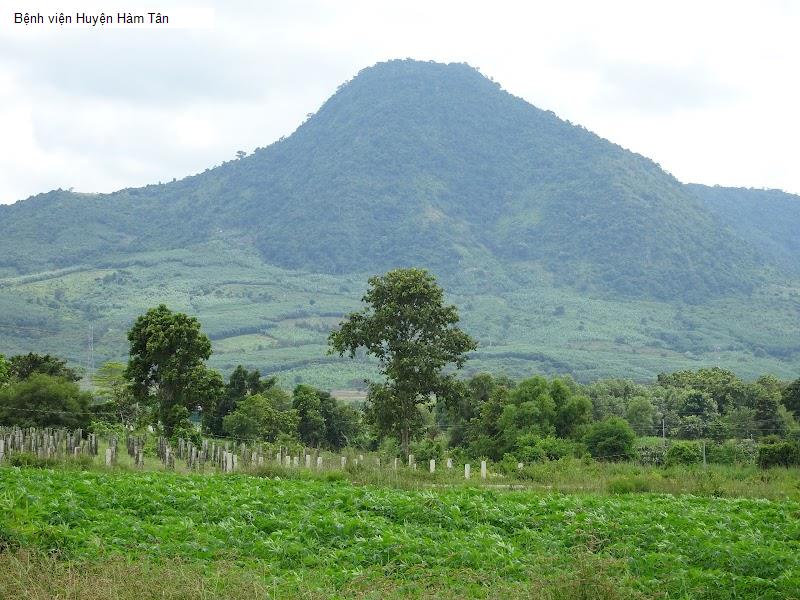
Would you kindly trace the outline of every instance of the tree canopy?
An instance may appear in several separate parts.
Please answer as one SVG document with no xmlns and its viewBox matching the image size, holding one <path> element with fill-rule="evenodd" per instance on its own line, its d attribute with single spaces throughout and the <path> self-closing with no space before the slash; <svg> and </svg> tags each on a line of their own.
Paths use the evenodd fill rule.
<svg viewBox="0 0 800 600">
<path fill-rule="evenodd" d="M 162 304 L 138 318 L 127 334 L 130 345 L 130 356 L 125 375 L 131 382 L 134 396 L 141 402 L 155 404 L 158 408 L 159 418 L 167 435 L 172 435 L 179 413 L 173 409 L 180 405 L 190 411 L 197 407 L 207 411 L 212 411 L 223 391 L 223 381 L 219 374 L 208 369 L 205 364 L 211 353 L 211 343 L 207 336 L 201 332 L 199 321 L 182 313 L 174 313 Z"/>
<path fill-rule="evenodd" d="M 387 380 L 381 384 L 373 384 L 369 390 L 375 424 L 383 431 L 397 430 L 403 449 L 407 452 L 413 423 L 417 420 L 417 406 L 426 403 L 431 395 L 451 397 L 455 383 L 452 374 L 444 374 L 444 368 L 450 364 L 461 369 L 466 359 L 466 353 L 477 348 L 477 343 L 456 326 L 460 318 L 455 306 L 445 304 L 443 291 L 429 272 L 421 269 L 399 269 L 369 279 L 369 289 L 361 301 L 366 305 L 361 311 L 351 313 L 329 337 L 331 351 L 354 357 L 359 347 L 378 359 L 381 372 Z"/>
</svg>

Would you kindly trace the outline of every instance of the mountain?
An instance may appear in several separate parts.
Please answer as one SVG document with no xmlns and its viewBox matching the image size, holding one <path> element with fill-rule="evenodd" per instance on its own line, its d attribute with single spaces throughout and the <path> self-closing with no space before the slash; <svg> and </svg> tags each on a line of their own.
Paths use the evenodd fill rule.
<svg viewBox="0 0 800 600">
<path fill-rule="evenodd" d="M 370 67 L 345 84 L 290 136 L 248 155 L 178 181 L 104 194 L 86 194 L 57 190 L 0 208 L 0 336 L 0 353 L 45 347 L 81 360 L 90 323 L 94 326 L 98 355 L 117 358 L 124 349 L 124 328 L 137 313 L 161 301 L 199 315 L 214 339 L 217 364 L 224 369 L 235 361 L 308 379 L 327 369 L 326 381 L 352 385 L 369 366 L 346 367 L 325 355 L 324 335 L 345 311 L 355 308 L 368 276 L 402 265 L 431 268 L 463 308 L 465 322 L 482 343 L 474 364 L 516 373 L 527 370 L 570 371 L 583 378 L 612 374 L 641 376 L 711 358 L 750 373 L 767 367 L 784 373 L 800 360 L 795 309 L 798 207 L 793 196 L 754 198 L 754 192 L 684 185 L 649 160 L 513 96 L 467 65 L 397 60 Z M 780 225 L 758 211 L 767 205 L 786 218 Z M 776 284 L 785 296 L 775 301 Z"/>
<path fill-rule="evenodd" d="M 739 188 L 714 187 L 692 184 L 687 187 L 695 194 L 720 223 L 726 225 L 754 247 L 758 248 L 767 259 L 784 271 L 796 275 L 800 275 L 800 197 L 777 190 L 766 190 Z"/>
<path fill-rule="evenodd" d="M 183 181 L 95 196 L 54 191 L 3 210 L 0 251 L 6 272 L 61 267 L 102 256 L 175 248 L 225 235 L 249 238 L 267 264 L 320 273 L 380 272 L 396 266 L 423 265 L 442 273 L 474 272 L 508 276 L 533 264 L 554 276 L 557 282 L 640 297 L 697 299 L 750 288 L 758 258 L 751 247 L 719 224 L 694 196 L 650 160 L 627 151 L 501 90 L 498 85 L 466 65 L 392 61 L 365 70 L 345 85 L 288 139 Z"/>
</svg>

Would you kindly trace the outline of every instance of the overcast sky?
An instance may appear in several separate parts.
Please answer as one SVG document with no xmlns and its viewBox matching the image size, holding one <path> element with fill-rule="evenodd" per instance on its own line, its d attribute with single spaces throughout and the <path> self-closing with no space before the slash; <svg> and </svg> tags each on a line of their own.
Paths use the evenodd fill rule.
<svg viewBox="0 0 800 600">
<path fill-rule="evenodd" d="M 0 204 L 56 188 L 103 192 L 184 177 L 289 134 L 343 82 L 368 65 L 395 57 L 470 63 L 512 93 L 656 161 L 682 181 L 735 186 L 779 188 L 800 194 L 800 1 L 588 2 L 342 1 L 304 1 L 152 0 L 153 9 L 176 15 L 170 28 L 14 26 L 13 11 L 114 13 L 143 6 L 141 0 L 72 1 L 0 0 Z"/>
</svg>

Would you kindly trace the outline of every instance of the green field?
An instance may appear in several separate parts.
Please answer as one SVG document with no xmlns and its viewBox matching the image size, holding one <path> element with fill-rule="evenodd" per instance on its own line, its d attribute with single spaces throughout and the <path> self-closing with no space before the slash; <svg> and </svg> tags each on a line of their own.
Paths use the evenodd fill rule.
<svg viewBox="0 0 800 600">
<path fill-rule="evenodd" d="M 417 597 L 716 598 L 800 598 L 800 502 L 658 494 L 564 494 L 529 491 L 505 491 L 468 486 L 407 490 L 320 479 L 287 479 L 262 477 L 4 468 L 0 472 L 0 596 L 46 598 L 56 588 L 63 597 Z"/>
<path fill-rule="evenodd" d="M 93 327 L 95 364 L 111 359 L 122 360 L 127 356 L 126 332 L 136 317 L 159 303 L 198 317 L 213 343 L 211 365 L 228 375 L 238 363 L 277 377 L 286 389 L 302 381 L 329 390 L 363 388 L 363 379 L 378 376 L 374 364 L 362 360 L 352 361 L 327 354 L 327 333 L 348 312 L 357 309 L 370 273 L 335 276 L 304 273 L 267 266 L 245 248 L 214 242 L 186 251 L 143 253 L 124 261 L 111 261 L 103 268 L 76 268 L 0 280 L 0 351 L 7 356 L 31 351 L 54 353 L 83 368 L 87 361 L 90 331 Z M 795 379 L 800 368 L 800 355 L 797 351 L 797 312 L 800 308 L 800 288 L 769 285 L 745 298 L 719 299 L 696 305 L 675 305 L 657 301 L 608 299 L 556 286 L 545 276 L 526 287 L 510 286 L 506 292 L 479 293 L 474 285 L 451 278 L 442 281 L 450 301 L 460 309 L 463 329 L 479 341 L 479 347 L 467 363 L 466 372 L 486 371 L 521 378 L 535 374 L 572 374 L 581 382 L 606 377 L 623 377 L 641 381 L 653 380 L 658 372 L 714 366 L 727 368 L 748 379 L 770 372 L 784 379 Z"/>
</svg>

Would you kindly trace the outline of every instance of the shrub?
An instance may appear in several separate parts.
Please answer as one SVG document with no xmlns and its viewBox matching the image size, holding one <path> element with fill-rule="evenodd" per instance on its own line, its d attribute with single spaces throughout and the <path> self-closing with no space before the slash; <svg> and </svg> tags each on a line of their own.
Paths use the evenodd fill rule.
<svg viewBox="0 0 800 600">
<path fill-rule="evenodd" d="M 635 434 L 630 426 L 625 420 L 618 417 L 613 417 L 594 423 L 589 429 L 584 439 L 588 451 L 594 458 L 604 460 L 622 460 L 631 457 L 634 453 Z"/>
<path fill-rule="evenodd" d="M 651 491 L 650 485 L 645 477 L 630 476 L 628 477 L 622 477 L 611 480 L 607 485 L 607 488 L 610 493 L 616 494 L 639 493 Z"/>
<path fill-rule="evenodd" d="M 758 452 L 758 463 L 761 468 L 767 468 L 777 466 L 781 466 L 786 467 L 800 465 L 800 443 L 793 441 L 786 441 L 777 443 L 760 445 Z"/>
<path fill-rule="evenodd" d="M 657 445 L 651 445 L 641 446 L 637 448 L 637 459 L 640 464 L 651 466 L 661 466 L 665 464 L 667 450 L 666 446 L 661 443 Z"/>
<path fill-rule="evenodd" d="M 444 444 L 440 439 L 433 440 L 426 438 L 411 444 L 410 451 L 418 462 L 427 463 L 430 459 L 434 459 L 440 461 L 444 453 Z"/>
<path fill-rule="evenodd" d="M 516 455 L 519 459 L 519 461 L 525 464 L 529 464 L 546 461 L 548 457 L 544 450 L 538 445 L 527 445 L 516 449 Z"/>
<path fill-rule="evenodd" d="M 751 464 L 755 462 L 758 454 L 758 449 L 755 443 L 751 440 L 728 440 L 719 444 L 710 444 L 706 449 L 708 461 L 713 463 L 730 465 L 739 464 Z"/>
<path fill-rule="evenodd" d="M 684 465 L 699 464 L 702 460 L 702 454 L 699 444 L 695 442 L 674 442 L 669 448 L 666 453 L 665 462 L 667 466 Z"/>
<path fill-rule="evenodd" d="M 567 457 L 580 457 L 585 454 L 585 450 L 582 445 L 571 440 L 549 436 L 538 440 L 537 445 L 545 454 L 549 460 L 556 460 Z"/>
</svg>

